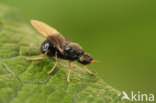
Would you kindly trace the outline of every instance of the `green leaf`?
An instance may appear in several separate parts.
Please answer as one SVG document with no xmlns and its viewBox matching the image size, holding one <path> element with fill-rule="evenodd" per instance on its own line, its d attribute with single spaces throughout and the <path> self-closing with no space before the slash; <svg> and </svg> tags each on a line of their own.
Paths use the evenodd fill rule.
<svg viewBox="0 0 156 103">
<path fill-rule="evenodd" d="M 76 67 L 72 67 L 70 78 L 71 82 L 69 83 L 67 82 L 68 66 L 68 62 L 60 59 L 58 64 L 54 71 L 49 75 L 47 73 L 53 66 L 55 62 L 55 58 L 46 57 L 45 59 L 36 61 L 29 61 L 25 59 L 28 57 L 41 57 L 40 50 L 40 44 L 43 42 L 44 38 L 36 32 L 34 32 L 34 29 L 30 27 L 25 23 L 21 19 L 18 10 L 2 5 L 0 5 L 0 64 L 0 103 L 59 103 L 120 103 L 118 102 L 124 103 L 121 100 L 121 93 L 110 86 L 97 76 L 92 75 L 87 72 L 82 68 L 78 66 Z"/>
</svg>

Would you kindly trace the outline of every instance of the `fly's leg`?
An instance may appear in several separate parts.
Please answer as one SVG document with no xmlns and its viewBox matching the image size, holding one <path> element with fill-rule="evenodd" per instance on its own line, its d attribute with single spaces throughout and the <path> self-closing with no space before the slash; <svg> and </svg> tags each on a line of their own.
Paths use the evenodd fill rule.
<svg viewBox="0 0 156 103">
<path fill-rule="evenodd" d="M 85 65 L 84 67 L 88 73 L 89 72 L 90 74 L 97 75 L 86 68 L 88 67 L 86 67 Z"/>
<path fill-rule="evenodd" d="M 70 82 L 69 76 L 70 76 L 71 65 L 71 61 L 69 61 L 69 71 L 67 79 L 68 82 Z"/>
<path fill-rule="evenodd" d="M 49 74 L 53 71 L 57 64 L 58 63 L 57 52 L 55 52 L 55 56 L 56 62 L 52 69 L 48 72 L 46 73 Z"/>
<path fill-rule="evenodd" d="M 49 51 L 49 50 L 45 52 L 43 57 L 33 58 L 27 58 L 27 60 L 33 60 L 31 61 L 36 60 L 44 59 Z"/>
<path fill-rule="evenodd" d="M 76 67 L 75 63 L 73 62 L 72 61 L 72 66 L 75 67 Z"/>
</svg>

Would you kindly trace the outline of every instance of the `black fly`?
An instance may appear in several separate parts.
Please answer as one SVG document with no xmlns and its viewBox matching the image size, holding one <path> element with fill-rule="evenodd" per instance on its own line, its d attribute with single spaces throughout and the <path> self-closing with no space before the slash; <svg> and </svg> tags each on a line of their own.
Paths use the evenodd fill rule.
<svg viewBox="0 0 156 103">
<path fill-rule="evenodd" d="M 76 60 L 80 63 L 83 64 L 85 69 L 91 74 L 95 75 L 96 74 L 92 72 L 87 69 L 86 66 L 88 64 L 94 63 L 94 61 L 91 55 L 84 52 L 82 48 L 79 44 L 76 43 L 72 43 L 71 41 L 61 34 L 55 29 L 44 23 L 40 21 L 35 20 L 31 20 L 31 23 L 35 29 L 45 37 L 46 37 L 46 39 L 42 44 L 40 50 L 43 55 L 44 53 L 44 56 L 43 57 L 35 58 L 27 58 L 27 60 L 33 60 L 44 59 L 46 55 L 47 56 L 54 57 L 55 55 L 56 61 L 56 62 L 52 69 L 48 72 L 46 73 L 50 74 L 53 71 L 56 66 L 58 62 L 58 58 L 65 59 L 65 60 L 69 60 L 69 71 L 67 79 L 68 82 L 70 82 L 69 75 L 70 75 L 71 63 L 72 61 Z"/>
</svg>

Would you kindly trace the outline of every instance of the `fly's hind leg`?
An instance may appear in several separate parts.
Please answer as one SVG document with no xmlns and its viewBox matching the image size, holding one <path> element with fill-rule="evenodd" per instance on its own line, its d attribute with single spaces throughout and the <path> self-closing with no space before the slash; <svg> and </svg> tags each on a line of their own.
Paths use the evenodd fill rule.
<svg viewBox="0 0 156 103">
<path fill-rule="evenodd" d="M 49 51 L 49 50 L 45 52 L 43 57 L 33 58 L 27 58 L 27 60 L 37 60 L 44 59 Z"/>
<path fill-rule="evenodd" d="M 69 75 L 70 77 L 70 73 L 71 65 L 71 61 L 69 61 L 69 71 L 67 79 L 68 82 L 70 82 Z"/>
<path fill-rule="evenodd" d="M 53 71 L 57 64 L 58 63 L 57 52 L 55 52 L 55 56 L 56 62 L 52 69 L 48 72 L 46 73 L 49 74 Z"/>
</svg>

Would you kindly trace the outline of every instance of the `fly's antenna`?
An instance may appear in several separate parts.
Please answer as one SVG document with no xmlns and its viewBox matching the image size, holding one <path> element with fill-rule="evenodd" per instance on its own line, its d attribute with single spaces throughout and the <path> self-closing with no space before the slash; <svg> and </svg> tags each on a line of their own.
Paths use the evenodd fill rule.
<svg viewBox="0 0 156 103">
<path fill-rule="evenodd" d="M 94 60 L 94 62 L 100 62 L 102 61 Z"/>
</svg>

